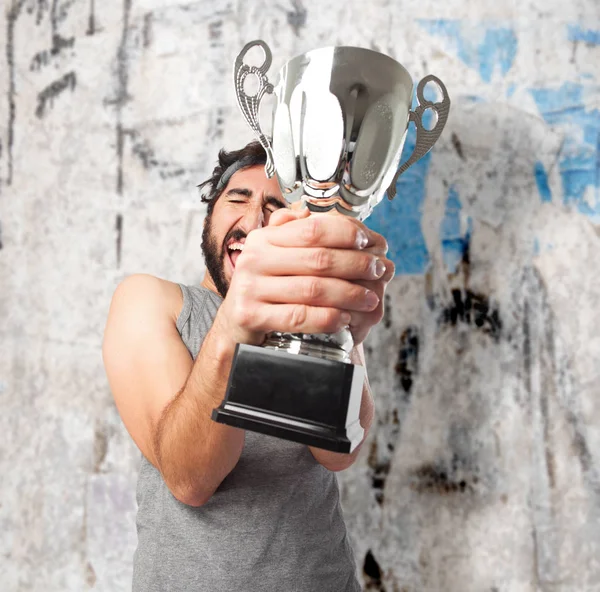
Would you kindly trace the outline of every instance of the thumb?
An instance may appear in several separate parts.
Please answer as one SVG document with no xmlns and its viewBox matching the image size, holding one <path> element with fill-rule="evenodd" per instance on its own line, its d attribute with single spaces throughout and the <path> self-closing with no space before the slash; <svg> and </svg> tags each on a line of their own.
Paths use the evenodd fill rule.
<svg viewBox="0 0 600 592">
<path fill-rule="evenodd" d="M 284 208 L 280 208 L 271 214 L 269 218 L 268 226 L 280 226 L 288 222 L 308 217 L 311 214 L 307 207 L 300 210 Z"/>
</svg>

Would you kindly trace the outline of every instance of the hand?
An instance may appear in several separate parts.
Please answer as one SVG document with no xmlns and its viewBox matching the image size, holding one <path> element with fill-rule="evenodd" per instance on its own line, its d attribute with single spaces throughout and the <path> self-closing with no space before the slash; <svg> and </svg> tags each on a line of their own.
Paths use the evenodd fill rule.
<svg viewBox="0 0 600 592">
<path fill-rule="evenodd" d="M 307 209 L 300 211 L 281 209 L 271 214 L 268 226 L 250 232 L 237 262 L 227 295 L 219 310 L 220 319 L 235 342 L 260 345 L 268 332 L 275 331 L 294 333 L 334 333 L 350 323 L 355 339 L 364 340 L 372 325 L 381 319 L 383 312 L 380 300 L 388 280 L 376 277 L 376 263 L 380 259 L 386 267 L 383 278 L 389 278 L 393 272 L 393 264 L 383 256 L 387 250 L 385 239 L 362 224 L 345 216 L 311 215 Z M 371 292 L 376 294 L 369 303 L 367 295 Z M 366 244 L 360 245 L 360 238 L 366 237 Z"/>
<path fill-rule="evenodd" d="M 388 253 L 388 245 L 386 239 L 381 235 L 370 230 L 362 223 L 355 219 L 348 217 L 347 219 L 357 225 L 366 233 L 369 239 L 367 246 L 363 250 L 379 257 L 387 268 L 382 278 L 373 280 L 355 281 L 360 285 L 376 293 L 380 301 L 378 305 L 374 310 L 365 312 L 355 311 L 351 313 L 350 331 L 353 337 L 354 345 L 358 345 L 366 339 L 372 327 L 379 323 L 383 317 L 384 311 L 384 294 L 388 284 L 395 275 L 395 264 L 384 256 Z M 300 210 L 303 204 L 299 201 L 291 206 L 292 210 Z M 334 210 L 325 213 L 331 216 L 342 216 L 344 215 Z"/>
</svg>

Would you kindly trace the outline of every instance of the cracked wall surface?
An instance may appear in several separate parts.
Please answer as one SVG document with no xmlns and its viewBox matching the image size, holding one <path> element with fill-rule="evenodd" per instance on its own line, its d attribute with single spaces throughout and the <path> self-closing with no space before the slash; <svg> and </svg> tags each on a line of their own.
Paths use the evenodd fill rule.
<svg viewBox="0 0 600 592">
<path fill-rule="evenodd" d="M 596 0 L 505 2 L 488 0 L 335 2 L 331 0 L 238 1 L 118 0 L 6 0 L 0 13 L 0 356 L 0 585 L 2 591 L 128 591 L 135 544 L 135 488 L 140 456 L 116 413 L 102 366 L 100 345 L 111 295 L 120 280 L 138 271 L 193 285 L 205 272 L 199 245 L 205 210 L 195 188 L 211 172 L 219 147 L 236 148 L 252 138 L 235 104 L 231 72 L 234 58 L 248 40 L 264 38 L 273 50 L 272 78 L 288 58 L 323 45 L 358 45 L 387 53 L 402 62 L 416 80 L 432 72 L 444 80 L 453 102 L 448 124 L 435 148 L 398 180 L 396 199 L 380 203 L 366 224 L 387 236 L 398 271 L 386 294 L 386 315 L 365 342 L 369 376 L 376 400 L 376 420 L 355 466 L 339 475 L 344 509 L 365 590 L 472 592 L 600 591 L 600 32 L 600 6 Z M 406 157 L 416 140 L 412 127 L 406 141 Z"/>
</svg>

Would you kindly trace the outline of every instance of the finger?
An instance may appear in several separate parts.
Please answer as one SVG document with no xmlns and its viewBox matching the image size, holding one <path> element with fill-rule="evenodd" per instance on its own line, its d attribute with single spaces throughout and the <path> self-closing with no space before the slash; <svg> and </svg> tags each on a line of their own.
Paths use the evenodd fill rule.
<svg viewBox="0 0 600 592">
<path fill-rule="evenodd" d="M 353 219 L 351 220 L 362 229 L 366 233 L 368 240 L 367 244 L 365 249 L 373 249 L 374 253 L 383 255 L 387 254 L 389 247 L 386 239 L 380 234 L 370 229 L 363 223 L 357 220 Z"/>
<path fill-rule="evenodd" d="M 284 225 L 269 225 L 266 229 L 265 237 L 273 245 L 283 247 L 322 247 L 352 249 L 361 249 L 367 246 L 369 241 L 366 231 L 355 224 L 344 216 L 337 217 L 333 216 L 312 214 L 295 220 L 290 220 Z"/>
<path fill-rule="evenodd" d="M 373 311 L 364 312 L 358 311 L 351 311 L 351 318 L 349 324 L 349 328 L 353 336 L 354 341 L 356 345 L 364 340 L 370 332 L 371 328 L 380 323 L 383 318 L 384 310 L 384 305 L 382 301 Z"/>
<path fill-rule="evenodd" d="M 383 259 L 367 253 L 354 249 L 320 248 L 287 248 L 271 247 L 263 249 L 245 249 L 237 260 L 236 270 L 250 269 L 253 274 L 276 276 L 313 276 L 335 278 L 347 280 L 374 280 L 384 275 L 387 270 Z"/>
<path fill-rule="evenodd" d="M 363 286 L 368 289 L 376 291 L 380 297 L 388 283 L 392 280 L 395 275 L 395 266 L 392 260 L 380 256 L 378 258 L 382 261 L 386 268 L 385 272 L 380 278 L 374 279 L 359 279 L 353 282 Z M 373 253 L 368 248 L 366 252 Z"/>
<path fill-rule="evenodd" d="M 248 324 L 251 331 L 254 327 L 258 330 L 275 331 L 293 333 L 334 333 L 349 325 L 351 316 L 349 312 L 330 307 L 319 307 L 302 304 L 265 304 L 254 308 L 252 315 L 252 321 Z"/>
<path fill-rule="evenodd" d="M 310 306 L 329 307 L 353 311 L 371 311 L 379 305 L 379 298 L 375 292 L 356 283 L 333 278 L 323 278 L 306 276 L 286 277 L 263 276 L 259 282 L 251 288 L 253 297 L 260 301 L 276 304 L 305 304 Z"/>
<path fill-rule="evenodd" d="M 307 208 L 302 210 L 285 208 L 279 208 L 270 215 L 268 225 L 270 227 L 280 226 L 288 222 L 308 217 L 311 213 Z"/>
<path fill-rule="evenodd" d="M 388 247 L 387 242 L 383 245 L 379 245 L 366 248 L 362 251 L 367 252 L 384 258 L 388 251 Z"/>
</svg>

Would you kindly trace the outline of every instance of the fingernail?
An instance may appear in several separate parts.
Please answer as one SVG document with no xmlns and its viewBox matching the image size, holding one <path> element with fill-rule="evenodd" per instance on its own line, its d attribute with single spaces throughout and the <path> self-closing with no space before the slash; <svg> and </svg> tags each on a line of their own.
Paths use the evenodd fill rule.
<svg viewBox="0 0 600 592">
<path fill-rule="evenodd" d="M 364 231 L 363 231 L 359 229 L 357 232 L 356 242 L 357 246 L 357 248 L 362 249 L 363 249 L 367 246 L 368 242 L 368 238 Z"/>
<path fill-rule="evenodd" d="M 379 304 L 379 298 L 376 293 L 370 290 L 366 290 L 365 302 L 366 306 L 370 309 L 374 308 L 375 307 Z"/>
<path fill-rule="evenodd" d="M 349 325 L 351 320 L 351 316 L 350 313 L 346 312 L 345 312 L 341 314 L 341 321 L 342 325 Z"/>
<path fill-rule="evenodd" d="M 379 259 L 377 259 L 374 266 L 374 274 L 376 278 L 380 278 L 384 273 L 386 269 L 385 264 Z"/>
</svg>

